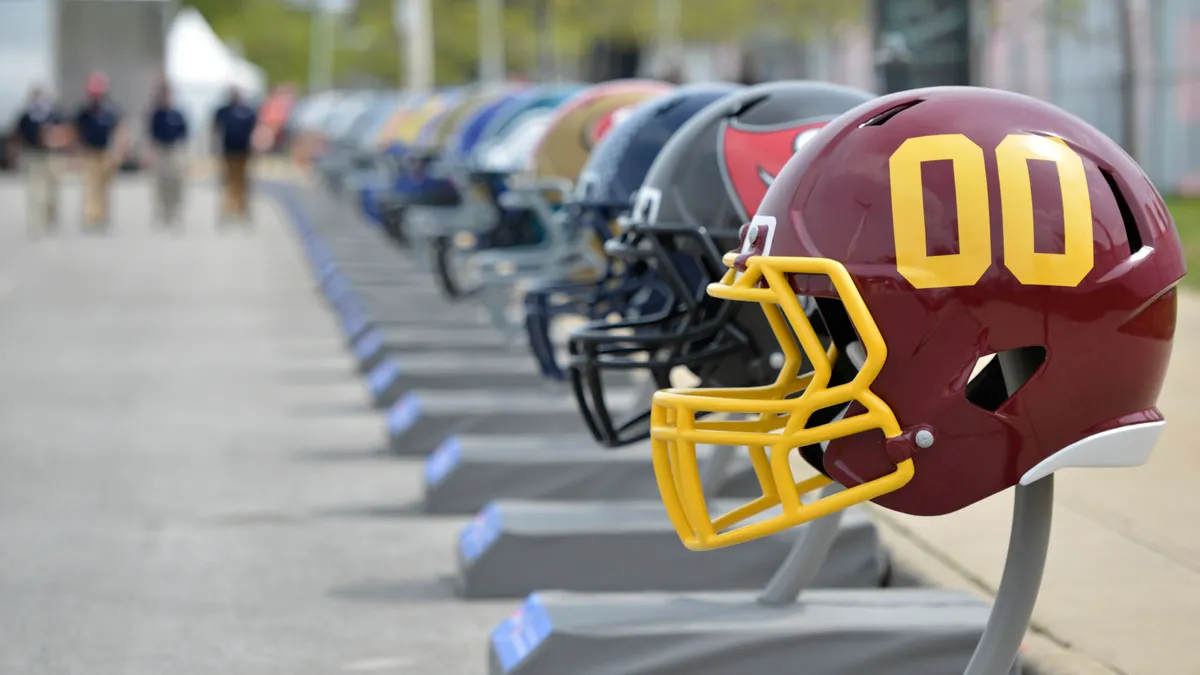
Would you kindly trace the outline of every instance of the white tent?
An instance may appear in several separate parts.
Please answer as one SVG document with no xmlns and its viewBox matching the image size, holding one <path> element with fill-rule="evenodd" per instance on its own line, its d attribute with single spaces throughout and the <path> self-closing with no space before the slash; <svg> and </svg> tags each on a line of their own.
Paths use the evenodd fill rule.
<svg viewBox="0 0 1200 675">
<path fill-rule="evenodd" d="M 186 114 L 192 128 L 193 147 L 203 147 L 214 111 L 224 100 L 231 86 L 237 86 L 248 99 L 259 99 L 265 94 L 265 77 L 261 69 L 236 55 L 223 43 L 200 13 L 192 7 L 179 10 L 168 32 L 166 42 L 166 76 L 172 88 L 176 103 Z"/>
</svg>

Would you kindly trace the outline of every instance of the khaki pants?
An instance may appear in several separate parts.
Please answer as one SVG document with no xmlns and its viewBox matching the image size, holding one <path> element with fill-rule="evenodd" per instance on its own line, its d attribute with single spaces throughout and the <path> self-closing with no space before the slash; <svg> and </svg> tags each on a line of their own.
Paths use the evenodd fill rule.
<svg viewBox="0 0 1200 675">
<path fill-rule="evenodd" d="M 35 150 L 26 150 L 22 155 L 22 165 L 25 171 L 27 198 L 28 196 L 28 221 L 31 229 L 40 230 L 57 223 L 58 179 L 58 168 L 57 158 L 51 153 Z"/>
<path fill-rule="evenodd" d="M 185 159 L 185 150 L 181 147 L 158 146 L 155 153 L 154 178 L 156 212 L 160 221 L 166 223 L 178 223 L 182 204 L 183 186 L 183 174 Z"/>
<path fill-rule="evenodd" d="M 248 216 L 248 171 L 249 157 L 245 155 L 227 155 L 222 158 L 223 174 L 223 194 L 222 215 L 226 217 L 236 217 L 244 219 Z"/>
<path fill-rule="evenodd" d="M 109 216 L 109 192 L 111 179 L 117 168 L 116 164 L 105 150 L 88 149 L 84 157 L 84 228 L 95 228 L 107 223 Z"/>
</svg>

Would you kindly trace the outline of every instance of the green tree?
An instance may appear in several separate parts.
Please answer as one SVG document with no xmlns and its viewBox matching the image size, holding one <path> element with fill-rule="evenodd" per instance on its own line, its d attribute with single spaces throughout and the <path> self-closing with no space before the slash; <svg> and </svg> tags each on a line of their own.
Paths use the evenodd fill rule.
<svg viewBox="0 0 1200 675">
<path fill-rule="evenodd" d="M 307 48 L 309 21 L 305 14 L 291 10 L 281 0 L 242 0 L 236 3 L 225 0 L 188 0 L 188 4 L 198 9 L 221 38 L 238 42 L 242 46 L 244 58 L 263 68 L 271 81 L 289 81 L 307 83 Z"/>
<path fill-rule="evenodd" d="M 548 44 L 561 59 L 575 59 L 585 55 L 595 39 L 620 39 L 646 44 L 653 43 L 657 27 L 654 0 L 506 0 L 504 28 L 507 66 L 511 71 L 530 72 L 537 61 L 538 44 Z M 309 31 L 313 20 L 307 13 L 291 9 L 285 0 L 185 0 L 204 14 L 219 36 L 242 44 L 246 58 L 263 67 L 271 80 L 307 83 Z M 836 22 L 859 18 L 870 0 L 695 0 L 681 2 L 681 33 L 684 40 L 713 41 L 739 41 L 767 22 L 801 38 L 826 30 Z M 340 21 L 335 62 L 335 79 L 340 83 L 367 79 L 398 86 L 403 72 L 403 42 L 395 33 L 392 16 L 393 0 L 358 0 L 355 10 Z M 436 81 L 441 85 L 472 81 L 477 71 L 478 47 L 477 0 L 431 0 L 435 38 Z M 538 33 L 536 13 L 540 5 L 546 13 L 548 35 Z"/>
</svg>

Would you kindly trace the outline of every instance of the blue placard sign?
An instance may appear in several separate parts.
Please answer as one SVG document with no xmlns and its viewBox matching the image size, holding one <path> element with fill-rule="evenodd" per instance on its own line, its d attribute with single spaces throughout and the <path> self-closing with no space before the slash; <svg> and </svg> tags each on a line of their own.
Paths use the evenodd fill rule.
<svg viewBox="0 0 1200 675">
<path fill-rule="evenodd" d="M 553 629 L 552 620 L 536 592 L 530 595 L 520 607 L 498 625 L 492 632 L 491 638 L 493 650 L 505 673 L 510 672 L 526 658 L 549 637 Z"/>
<path fill-rule="evenodd" d="M 329 294 L 328 297 L 340 314 L 347 315 L 355 314 L 362 315 L 366 315 L 366 309 L 359 296 L 353 290 L 349 290 L 335 294 Z"/>
<path fill-rule="evenodd" d="M 384 344 L 383 336 L 381 332 L 375 329 L 371 329 L 366 332 L 354 343 L 353 350 L 356 357 L 359 361 L 365 361 L 371 358 L 383 348 Z"/>
<path fill-rule="evenodd" d="M 413 393 L 409 392 L 393 405 L 387 414 L 387 425 L 390 436 L 397 437 L 402 435 L 410 429 L 420 418 L 421 410 L 419 398 Z"/>
<path fill-rule="evenodd" d="M 461 456 L 461 447 L 459 438 L 452 436 L 445 439 L 429 457 L 425 466 L 425 481 L 427 486 L 437 486 L 451 472 L 458 463 Z"/>
<path fill-rule="evenodd" d="M 324 286 L 326 294 L 330 299 L 338 299 L 345 295 L 351 290 L 351 286 L 348 280 L 341 274 L 336 273 L 326 278 Z"/>
<path fill-rule="evenodd" d="M 370 372 L 367 377 L 368 387 L 373 396 L 377 397 L 387 391 L 396 381 L 400 374 L 400 367 L 396 360 L 391 358 L 385 358 L 373 369 Z"/>
<path fill-rule="evenodd" d="M 369 320 L 365 314 L 359 308 L 354 308 L 345 315 L 343 326 L 345 333 L 350 336 L 356 335 L 363 331 L 369 324 Z"/>
<path fill-rule="evenodd" d="M 466 563 L 471 563 L 478 559 L 492 545 L 499 539 L 501 530 L 501 515 L 497 504 L 491 503 L 484 507 L 461 532 L 459 538 L 459 547 L 461 556 Z"/>
</svg>

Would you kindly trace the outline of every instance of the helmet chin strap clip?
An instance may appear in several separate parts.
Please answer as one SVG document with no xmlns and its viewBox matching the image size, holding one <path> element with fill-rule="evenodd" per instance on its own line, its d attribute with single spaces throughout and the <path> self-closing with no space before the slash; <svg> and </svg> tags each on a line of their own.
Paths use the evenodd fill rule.
<svg viewBox="0 0 1200 675">
<path fill-rule="evenodd" d="M 927 425 L 918 425 L 905 430 L 898 436 L 886 439 L 884 446 L 884 450 L 890 462 L 897 465 L 911 458 L 921 450 L 933 446 L 934 436 L 931 428 Z"/>
</svg>

